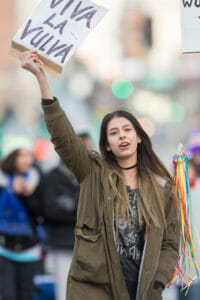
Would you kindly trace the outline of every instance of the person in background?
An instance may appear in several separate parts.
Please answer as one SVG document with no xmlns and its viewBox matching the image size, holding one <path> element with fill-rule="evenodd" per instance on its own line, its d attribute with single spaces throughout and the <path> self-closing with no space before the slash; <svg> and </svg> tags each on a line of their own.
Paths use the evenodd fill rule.
<svg viewBox="0 0 200 300">
<path fill-rule="evenodd" d="M 192 130 L 188 138 L 187 149 L 189 160 L 189 181 L 191 192 L 192 215 L 193 225 L 193 236 L 194 242 L 195 252 L 197 255 L 198 261 L 200 265 L 200 220 L 199 216 L 200 204 L 200 130 L 195 129 L 197 130 Z M 198 286 L 199 289 L 198 294 L 200 291 L 200 287 Z"/>
<path fill-rule="evenodd" d="M 198 177 L 198 171 L 197 166 L 194 159 L 192 158 L 191 157 L 188 161 L 189 169 L 189 184 L 192 191 L 196 186 Z"/>
<path fill-rule="evenodd" d="M 88 150 L 92 150 L 94 149 L 92 141 L 90 136 L 88 132 L 86 131 L 82 132 L 81 132 L 76 135 L 81 139 L 81 140 Z"/>
<path fill-rule="evenodd" d="M 44 177 L 44 184 L 43 211 L 45 222 L 45 227 L 47 230 L 49 239 L 47 246 L 47 251 L 45 257 L 45 266 L 46 272 L 51 274 L 55 277 L 56 300 L 64 300 L 66 293 L 66 286 L 67 278 L 72 258 L 74 243 L 74 232 L 80 187 L 76 179 L 73 175 L 60 160 L 57 165 L 47 172 Z M 77 135 L 89 149 L 92 149 L 92 143 L 89 135 L 87 132 L 83 132 Z"/>
<path fill-rule="evenodd" d="M 37 227 L 40 212 L 39 209 L 39 200 L 41 188 L 41 174 L 38 169 L 33 166 L 34 160 L 32 153 L 32 144 L 26 137 L 22 136 L 12 137 L 6 137 L 2 144 L 2 158 L 0 166 L 0 300 L 29 300 L 33 299 L 34 291 L 33 277 L 42 271 L 42 248 L 39 242 Z"/>
<path fill-rule="evenodd" d="M 189 159 L 189 180 L 191 195 L 192 217 L 193 236 L 194 250 L 196 254 L 199 265 L 200 263 L 200 220 L 199 216 L 200 206 L 200 130 L 192 130 L 188 138 L 187 146 L 187 150 Z M 179 300 L 199 300 L 200 290 L 200 286 L 198 282 L 194 282 L 191 286 L 186 296 L 185 291 L 180 289 L 179 296 Z M 194 279 L 195 274 L 192 267 L 191 269 L 190 276 Z M 188 264 L 188 260 L 186 263 Z"/>
<path fill-rule="evenodd" d="M 200 131 L 199 129 L 195 129 L 194 131 L 193 129 L 189 135 L 187 145 L 187 150 L 189 157 L 194 163 L 196 167 L 197 173 L 197 177 L 200 177 Z"/>
</svg>

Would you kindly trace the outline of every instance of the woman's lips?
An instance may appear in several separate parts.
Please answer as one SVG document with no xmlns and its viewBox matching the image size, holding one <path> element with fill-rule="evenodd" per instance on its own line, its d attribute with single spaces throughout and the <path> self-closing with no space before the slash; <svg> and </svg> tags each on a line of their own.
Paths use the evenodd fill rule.
<svg viewBox="0 0 200 300">
<path fill-rule="evenodd" d="M 127 149 L 128 148 L 130 144 L 128 142 L 124 142 L 119 145 L 120 149 Z"/>
</svg>

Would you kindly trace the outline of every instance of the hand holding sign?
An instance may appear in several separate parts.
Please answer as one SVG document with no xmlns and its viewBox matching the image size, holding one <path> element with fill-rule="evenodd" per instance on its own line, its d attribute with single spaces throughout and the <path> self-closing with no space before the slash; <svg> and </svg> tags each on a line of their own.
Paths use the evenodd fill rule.
<svg viewBox="0 0 200 300">
<path fill-rule="evenodd" d="M 34 50 L 30 51 L 27 51 L 23 52 L 20 56 L 21 64 L 22 68 L 23 68 L 29 71 L 33 74 L 34 74 L 38 81 L 41 93 L 41 97 L 47 99 L 53 99 L 53 97 L 46 78 L 45 73 L 41 67 L 41 65 L 39 57 L 36 51 Z"/>
<path fill-rule="evenodd" d="M 37 54 L 36 50 L 31 50 L 33 51 L 27 51 L 23 53 L 22 54 L 20 58 L 21 60 L 21 64 L 22 68 L 26 69 L 27 70 L 34 74 L 37 78 L 38 77 L 42 74 L 40 73 L 44 73 L 41 67 L 41 62 L 38 55 Z"/>
<path fill-rule="evenodd" d="M 89 0 L 79 1 L 81 0 L 42 0 L 31 16 L 18 31 L 12 40 L 12 47 L 15 51 L 22 52 L 26 50 L 36 50 L 40 56 L 42 61 L 46 67 L 57 73 L 61 73 L 63 65 L 67 62 L 82 41 L 98 23 L 107 12 L 107 9 L 97 5 Z"/>
</svg>

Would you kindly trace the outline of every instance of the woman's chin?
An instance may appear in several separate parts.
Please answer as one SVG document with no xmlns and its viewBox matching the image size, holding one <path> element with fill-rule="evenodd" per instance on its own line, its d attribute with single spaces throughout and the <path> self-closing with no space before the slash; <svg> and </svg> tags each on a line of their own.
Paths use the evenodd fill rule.
<svg viewBox="0 0 200 300">
<path fill-rule="evenodd" d="M 127 160 L 133 157 L 134 155 L 131 153 L 127 151 L 127 152 L 120 153 L 117 157 L 116 155 L 117 160 L 126 160 L 127 158 Z"/>
</svg>

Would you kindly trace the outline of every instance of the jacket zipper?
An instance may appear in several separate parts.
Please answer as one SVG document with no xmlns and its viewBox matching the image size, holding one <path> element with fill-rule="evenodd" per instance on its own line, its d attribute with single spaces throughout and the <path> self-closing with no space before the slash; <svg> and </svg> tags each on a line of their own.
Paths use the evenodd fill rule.
<svg viewBox="0 0 200 300">
<path fill-rule="evenodd" d="M 143 267 L 144 257 L 146 252 L 147 240 L 148 240 L 146 236 L 146 238 L 144 247 L 141 263 L 139 273 L 138 280 L 138 284 L 137 291 L 136 300 L 143 300 L 138 298 L 138 297 L 140 285 L 141 277 L 141 275 Z M 151 280 L 149 280 L 149 284 L 147 284 L 144 290 L 143 295 L 144 295 L 149 286 L 151 282 Z M 157 263 L 156 268 L 157 270 L 158 264 L 158 260 Z M 160 246 L 161 248 L 161 245 Z"/>
<path fill-rule="evenodd" d="M 112 215 L 111 219 L 112 223 L 112 228 L 113 240 L 114 244 L 113 244 L 115 247 L 116 253 L 118 257 L 118 254 L 116 244 L 116 236 L 114 224 L 114 205 L 113 207 L 114 200 L 114 196 L 113 199 L 111 197 L 107 197 L 107 198 L 110 202 L 112 210 L 112 214 L 111 217 Z M 123 299 L 125 300 L 124 296 Z"/>
<path fill-rule="evenodd" d="M 144 258 L 146 251 L 147 241 L 147 237 L 146 237 L 143 251 L 142 258 L 139 271 L 138 282 L 137 291 L 136 300 L 139 300 L 138 296 L 140 287 L 141 275 L 143 267 Z M 145 288 L 145 290 L 144 293 L 146 290 Z"/>
</svg>

